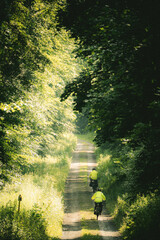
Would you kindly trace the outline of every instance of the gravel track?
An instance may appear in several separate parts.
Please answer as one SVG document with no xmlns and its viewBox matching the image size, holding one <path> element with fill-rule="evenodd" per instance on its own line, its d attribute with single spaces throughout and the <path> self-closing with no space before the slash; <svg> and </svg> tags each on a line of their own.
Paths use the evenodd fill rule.
<svg viewBox="0 0 160 240">
<path fill-rule="evenodd" d="M 65 210 L 64 214 L 63 225 L 62 240 L 79 240 L 83 238 L 82 235 L 84 234 L 84 226 L 82 226 L 83 217 L 83 212 L 88 212 L 85 222 L 87 222 L 87 226 L 88 230 L 88 234 L 94 235 L 94 230 L 93 228 L 97 228 L 96 225 L 99 226 L 99 230 L 95 231 L 101 238 L 103 240 L 120 240 L 120 234 L 116 229 L 113 223 L 113 219 L 107 214 L 107 210 L 104 208 L 101 216 L 99 216 L 99 220 L 97 221 L 95 216 L 93 213 L 94 204 L 91 199 L 92 193 L 91 189 L 88 185 L 87 178 L 92 169 L 92 168 L 96 166 L 96 161 L 94 153 L 94 147 L 92 144 L 85 141 L 79 140 L 76 149 L 73 154 L 72 162 L 69 174 L 66 182 L 64 198 L 64 204 Z"/>
</svg>

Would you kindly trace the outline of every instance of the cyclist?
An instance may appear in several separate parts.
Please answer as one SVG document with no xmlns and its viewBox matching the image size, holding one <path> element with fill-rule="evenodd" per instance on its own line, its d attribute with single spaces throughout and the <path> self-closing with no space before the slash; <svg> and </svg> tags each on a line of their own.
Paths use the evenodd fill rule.
<svg viewBox="0 0 160 240">
<path fill-rule="evenodd" d="M 90 180 L 90 185 L 91 187 L 93 185 L 93 181 L 97 187 L 98 185 L 98 171 L 97 173 L 96 168 L 93 168 L 92 171 L 89 176 Z"/>
<path fill-rule="evenodd" d="M 95 215 L 95 211 L 98 203 L 99 205 L 100 203 L 100 215 L 102 211 L 102 204 L 104 200 L 105 202 L 106 198 L 104 194 L 103 194 L 101 189 L 99 187 L 96 193 L 95 192 L 91 199 L 94 200 L 95 203 L 94 212 Z"/>
</svg>

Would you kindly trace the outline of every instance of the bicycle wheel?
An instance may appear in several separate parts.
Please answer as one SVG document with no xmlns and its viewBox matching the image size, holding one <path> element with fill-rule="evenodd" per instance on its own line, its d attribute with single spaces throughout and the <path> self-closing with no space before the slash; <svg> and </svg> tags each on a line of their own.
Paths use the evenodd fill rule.
<svg viewBox="0 0 160 240">
<path fill-rule="evenodd" d="M 101 213 L 101 208 L 100 204 L 97 204 L 95 212 L 96 217 L 97 215 L 97 221 L 98 219 L 98 218 Z"/>
</svg>

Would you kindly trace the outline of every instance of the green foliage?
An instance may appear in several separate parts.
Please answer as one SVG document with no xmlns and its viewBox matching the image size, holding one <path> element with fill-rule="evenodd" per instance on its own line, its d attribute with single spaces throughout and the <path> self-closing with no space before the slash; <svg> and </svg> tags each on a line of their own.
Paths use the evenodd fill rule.
<svg viewBox="0 0 160 240">
<path fill-rule="evenodd" d="M 42 217 L 42 215 L 41 210 L 36 207 L 33 209 L 29 211 L 24 210 L 20 213 L 17 212 L 17 207 L 15 204 L 13 205 L 10 204 L 5 207 L 6 208 L 2 207 L 0 209 L 0 222 L 1 226 L 0 231 L 0 238 L 3 240 L 11 239 L 18 240 L 24 239 L 28 240 L 32 240 L 39 239 L 49 240 L 49 237 L 46 235 L 45 230 L 46 225 L 45 221 Z"/>
<path fill-rule="evenodd" d="M 160 180 L 159 163 L 160 147 L 159 135 L 160 133 L 159 110 L 160 103 L 159 96 L 159 55 L 160 51 L 159 42 L 160 36 L 158 32 L 159 24 L 159 16 L 158 11 L 160 4 L 158 1 L 123 1 L 108 1 L 106 6 L 106 1 L 79 1 L 72 0 L 66 2 L 68 3 L 66 11 L 62 15 L 62 23 L 70 29 L 74 36 L 79 36 L 81 43 L 76 55 L 85 58 L 87 66 L 79 76 L 71 83 L 67 84 L 64 92 L 61 97 L 65 100 L 71 93 L 74 97 L 75 109 L 81 112 L 86 111 L 88 118 L 88 124 L 91 128 L 96 133 L 95 142 L 103 151 L 98 153 L 99 162 L 98 169 L 100 178 L 99 183 L 106 193 L 108 209 L 112 212 L 116 211 L 115 218 L 120 227 L 123 217 L 125 223 L 122 227 L 125 239 L 156 239 L 154 232 L 158 235 L 159 228 L 157 222 L 153 228 L 155 215 L 154 208 L 159 212 L 159 200 L 155 200 L 155 204 L 153 208 L 150 207 L 154 201 L 154 196 L 146 195 L 152 193 L 159 188 Z M 137 198 L 139 194 L 143 197 Z M 152 217 L 147 216 L 149 212 Z M 152 212 L 147 211 L 150 208 Z M 142 217 L 142 225 L 140 220 Z"/>
<path fill-rule="evenodd" d="M 112 214 L 114 212 L 115 206 L 117 202 L 117 196 L 121 196 L 125 193 L 126 189 L 127 180 L 126 177 L 126 173 L 127 169 L 126 162 L 127 161 L 125 156 L 124 153 L 120 156 L 119 155 L 119 151 L 120 151 L 119 147 L 114 144 L 114 148 L 111 144 L 109 150 L 109 143 L 108 146 L 108 150 L 98 149 L 97 148 L 96 153 L 98 161 L 98 166 L 99 184 L 101 188 L 102 188 L 106 195 L 107 201 L 106 200 L 107 208 L 111 210 L 110 211 Z M 111 150 L 112 146 L 114 149 L 113 153 Z"/>
<path fill-rule="evenodd" d="M 80 238 L 83 240 L 101 240 L 101 236 L 97 235 L 85 234 L 84 233 L 83 237 Z"/>
<path fill-rule="evenodd" d="M 81 71 L 82 63 L 79 59 L 75 59 L 74 49 L 77 47 L 75 41 L 66 30 L 62 29 L 57 30 L 57 12 L 65 6 L 65 1 L 42 1 L 37 0 L 29 1 L 24 0 L 22 1 L 9 1 L 2 4 L 7 13 L 7 17 L 3 15 L 1 21 L 0 38 L 2 42 L 0 49 L 1 68 L 0 69 L 0 85 L 1 89 L 0 98 L 1 103 L 0 106 L 0 134 L 0 163 L 2 171 L 0 173 L 1 185 L 3 186 L 6 180 L 10 180 L 14 175 L 25 163 L 25 159 L 34 157 L 52 155 L 57 151 L 64 151 L 59 148 L 68 147 L 62 144 L 63 140 L 68 140 L 64 137 L 74 130 L 74 124 L 75 116 L 72 110 L 72 100 L 70 99 L 63 103 L 59 99 L 66 82 L 68 82 Z"/>
<path fill-rule="evenodd" d="M 88 126 L 88 119 L 85 113 L 85 112 L 81 113 L 77 113 L 76 116 L 76 129 L 79 134 L 85 134 L 89 131 Z"/>
<path fill-rule="evenodd" d="M 160 38 L 159 31 L 159 1 L 145 1 L 109 1 L 106 6 L 106 1 L 88 0 L 81 1 L 77 0 L 62 1 L 34 0 L 9 0 L 0 2 L 0 39 L 1 43 L 0 50 L 0 136 L 0 186 L 3 187 L 5 182 L 12 179 L 20 169 L 28 171 L 33 170 L 37 163 L 30 165 L 27 159 L 46 158 L 59 154 L 63 157 L 57 165 L 66 168 L 68 160 L 63 156 L 65 151 L 71 152 L 70 144 L 64 144 L 68 139 L 67 135 L 74 130 L 74 124 L 75 116 L 72 110 L 72 99 L 70 98 L 64 102 L 59 101 L 68 98 L 71 93 L 74 98 L 74 109 L 87 113 L 88 123 L 91 130 L 96 132 L 95 141 L 97 145 L 109 150 L 109 159 L 103 151 L 98 169 L 101 177 L 101 184 L 108 194 L 108 198 L 113 210 L 119 195 L 117 217 L 118 221 L 125 215 L 128 201 L 125 205 L 126 198 L 121 201 L 123 194 L 129 198 L 136 221 L 135 222 L 136 230 L 132 221 L 132 214 L 128 215 L 130 220 L 125 220 L 124 235 L 132 238 L 132 234 L 138 238 L 142 235 L 138 229 L 139 219 L 138 214 L 142 211 L 145 215 L 154 197 L 149 198 L 147 193 L 159 188 L 160 179 L 159 166 L 160 143 L 159 138 L 160 133 L 159 68 L 159 57 L 160 53 L 159 42 Z M 78 39 L 79 49 L 70 33 L 62 28 L 62 24 L 70 30 Z M 136 201 L 138 193 L 145 194 L 148 206 L 142 196 Z M 44 176 L 43 166 L 48 169 L 48 164 L 42 163 L 41 170 Z M 39 182 L 40 171 L 33 181 Z M 155 199 L 155 206 L 159 209 L 159 201 Z M 85 63 L 78 57 L 85 58 Z M 134 202 L 142 207 L 134 206 Z M 25 163 L 30 167 L 26 170 Z M 151 220 L 147 226 L 152 226 Z M 57 188 L 62 189 L 61 184 Z M 66 1 L 67 7 L 64 12 Z M 146 228 L 144 223 L 142 229 Z"/>
<path fill-rule="evenodd" d="M 68 6 L 63 16 L 63 24 L 72 30 L 73 35 L 80 36 L 81 44 L 76 54 L 86 59 L 87 66 L 79 76 L 72 82 L 67 85 L 61 99 L 67 98 L 71 93 L 74 97 L 75 109 L 79 111 L 87 110 L 88 122 L 91 127 L 96 133 L 95 141 L 98 146 L 108 143 L 112 143 L 126 139 L 126 145 L 130 148 L 126 151 L 125 158 L 129 159 L 127 154 L 133 153 L 134 158 L 131 158 L 131 164 L 127 165 L 131 178 L 126 171 L 130 184 L 130 189 L 134 188 L 135 197 L 139 192 L 144 193 L 148 191 L 153 191 L 159 187 L 159 182 L 160 176 L 158 171 L 159 167 L 159 157 L 160 142 L 158 136 L 160 132 L 159 117 L 159 65 L 158 54 L 160 50 L 158 42 L 159 34 L 156 30 L 159 25 L 159 15 L 157 11 L 159 7 L 159 2 L 145 1 L 140 2 L 137 0 L 132 3 L 128 1 L 108 1 L 108 6 L 105 1 L 87 1 L 68 1 Z M 143 7 L 143 14 L 140 13 Z"/>
<path fill-rule="evenodd" d="M 135 150 L 129 148 L 127 142 L 124 138 L 122 142 L 124 146 L 122 147 L 120 143 L 114 144 L 103 145 L 104 149 L 102 148 L 97 150 L 98 164 L 99 185 L 103 188 L 106 196 L 106 205 L 109 210 L 113 216 L 116 223 L 120 230 L 122 234 L 123 239 L 137 240 L 146 239 L 144 240 L 154 239 L 156 240 L 159 233 L 159 221 L 160 203 L 159 192 L 157 189 L 154 193 L 153 188 L 149 188 L 148 182 L 150 181 L 146 179 L 142 181 L 142 176 L 146 176 L 147 172 L 145 167 L 143 172 L 143 169 L 137 166 L 145 162 L 138 162 L 139 156 L 145 153 L 145 150 L 143 145 L 139 148 Z M 147 188 L 148 193 L 144 195 L 145 194 L 137 194 L 140 192 L 145 192 Z M 152 174 L 149 170 L 147 174 Z"/>
<path fill-rule="evenodd" d="M 129 239 L 129 240 L 133 239 L 142 240 L 152 239 L 156 240 L 158 235 L 159 235 L 159 224 L 160 202 L 160 198 L 154 194 L 149 195 L 145 196 L 137 196 L 137 198 L 135 202 L 126 210 L 124 208 L 126 216 L 123 220 L 123 223 L 120 230 L 122 234 L 124 239 Z M 121 200 L 121 209 L 122 207 L 123 202 Z"/>
<path fill-rule="evenodd" d="M 122 197 L 118 196 L 117 201 L 114 207 L 113 217 L 114 217 L 115 222 L 119 229 L 122 225 L 123 219 L 125 219 L 128 209 L 129 211 L 130 205 L 127 200 L 127 194 L 123 194 L 125 195 L 120 196 Z"/>
<path fill-rule="evenodd" d="M 65 184 L 69 169 L 72 153 L 76 143 L 76 138 L 71 134 L 67 136 L 66 135 L 61 139 L 53 156 L 48 155 L 45 157 L 30 157 L 26 155 L 26 164 L 21 166 L 23 175 L 14 175 L 12 183 L 6 183 L 5 187 L 1 190 L 0 195 L 1 202 L 0 203 L 0 209 L 4 209 L 4 214 L 0 216 L 0 218 L 4 224 L 1 224 L 3 230 L 2 232 L 10 239 L 27 239 L 26 233 L 29 232 L 29 236 L 28 239 L 58 239 L 62 233 L 63 205 L 63 196 Z M 18 195 L 21 194 L 22 198 L 20 213 L 17 213 L 18 208 L 17 204 Z M 13 210 L 9 219 L 9 229 L 5 223 L 8 215 L 7 209 Z"/>
<path fill-rule="evenodd" d="M 93 143 L 93 138 L 94 140 L 95 134 L 92 132 L 87 132 L 87 134 L 77 134 L 77 138 L 82 140 L 87 141 L 91 143 Z"/>
<path fill-rule="evenodd" d="M 140 191 L 141 193 L 145 193 L 148 191 L 153 191 L 159 187 L 159 180 L 160 176 L 158 171 L 159 165 L 159 142 L 157 134 L 158 134 L 159 130 L 155 129 L 150 124 L 146 124 L 141 123 L 137 124 L 136 124 L 131 134 L 131 143 L 128 145 L 131 147 L 130 156 L 129 170 L 128 177 L 130 174 L 130 178 L 131 188 L 137 195 Z"/>
<path fill-rule="evenodd" d="M 72 133 L 75 128 L 75 115 L 72 109 L 72 98 L 68 99 L 65 103 L 60 101 L 60 96 L 66 83 L 69 82 L 78 75 L 81 70 L 83 63 L 79 58 L 75 58 L 74 50 L 77 48 L 76 42 L 66 30 L 58 27 L 58 19 L 57 12 L 65 7 L 65 1 L 31 0 L 10 0 L 0 2 L 0 38 L 1 42 L 0 51 L 0 102 L 0 166 L 1 210 L 0 239 L 51 239 L 60 237 L 63 211 L 62 197 L 71 159 L 71 155 L 76 143 L 76 139 Z M 13 204 L 17 201 L 18 192 L 22 194 L 21 212 L 17 214 L 17 206 Z"/>
</svg>

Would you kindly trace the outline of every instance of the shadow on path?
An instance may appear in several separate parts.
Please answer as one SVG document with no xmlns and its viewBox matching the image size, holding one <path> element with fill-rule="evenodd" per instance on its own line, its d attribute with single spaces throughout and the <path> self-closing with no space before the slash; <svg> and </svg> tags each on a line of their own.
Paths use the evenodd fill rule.
<svg viewBox="0 0 160 240">
<path fill-rule="evenodd" d="M 104 207 L 103 214 L 99 218 L 98 222 L 93 212 L 94 205 L 91 199 L 92 193 L 91 189 L 88 185 L 87 178 L 92 168 L 96 166 L 96 159 L 94 153 L 94 146 L 91 144 L 83 141 L 79 141 L 76 149 L 73 155 L 72 162 L 69 175 L 67 179 L 66 184 L 64 198 L 64 203 L 65 209 L 64 214 L 62 240 L 120 240 L 120 234 L 116 229 L 114 225 L 113 220 L 107 213 Z"/>
</svg>

